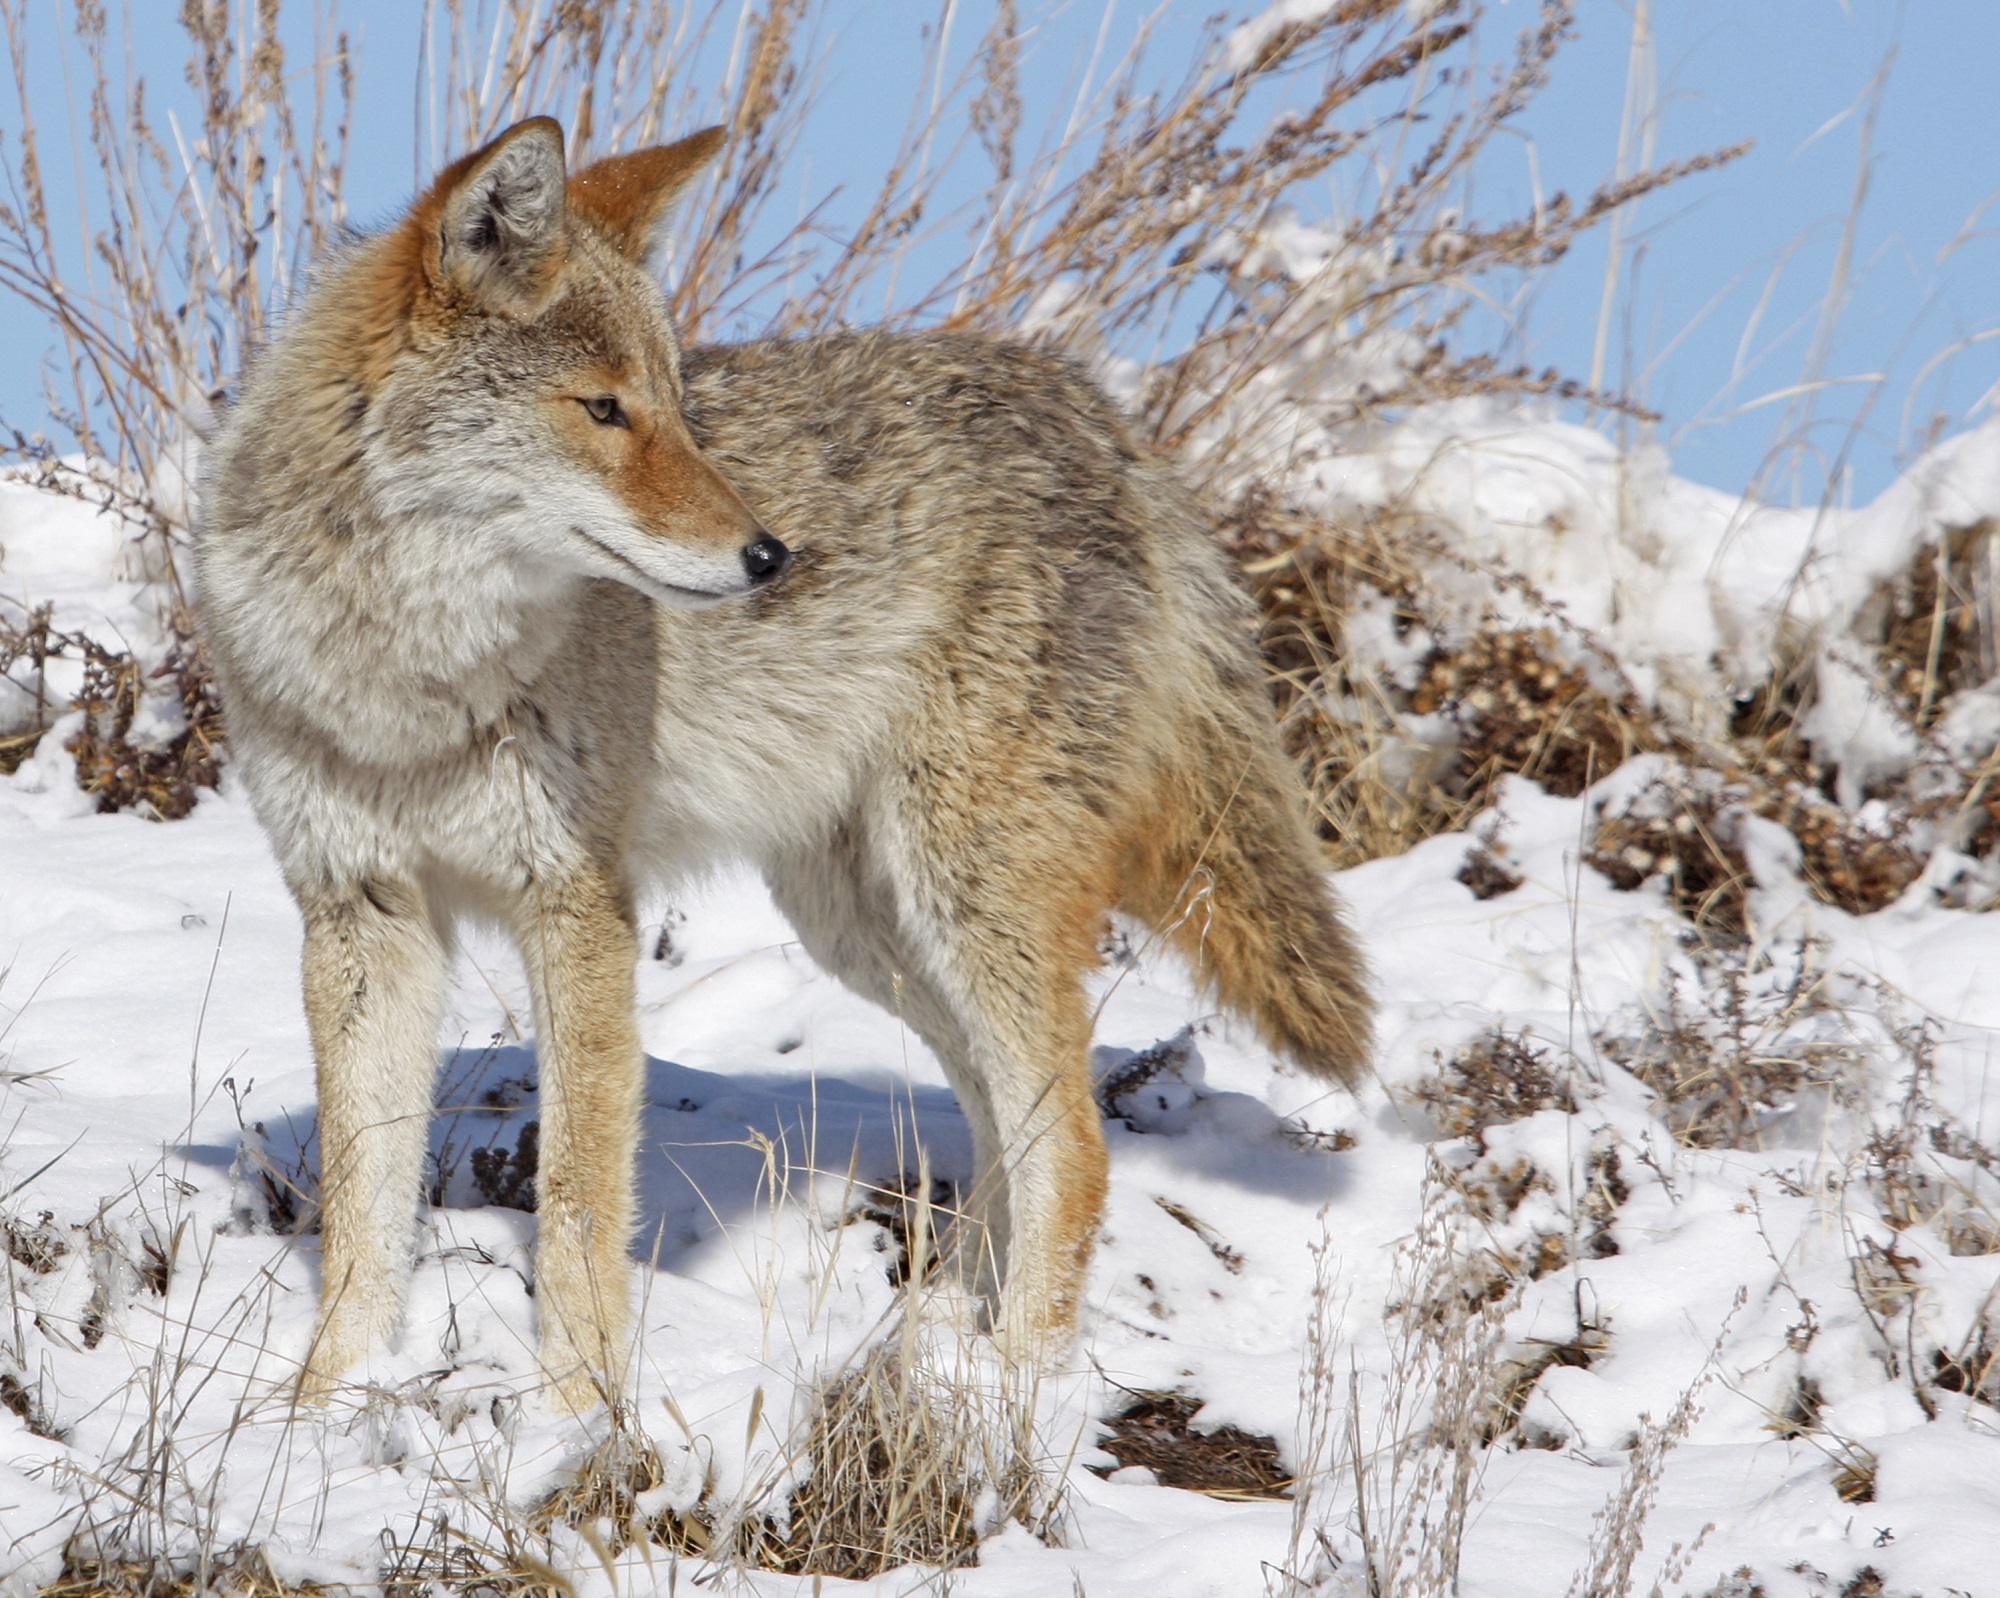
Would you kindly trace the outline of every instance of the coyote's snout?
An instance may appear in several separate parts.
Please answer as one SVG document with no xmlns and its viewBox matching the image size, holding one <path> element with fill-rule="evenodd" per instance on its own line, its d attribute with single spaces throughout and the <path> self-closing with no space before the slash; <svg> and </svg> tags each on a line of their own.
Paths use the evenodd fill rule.
<svg viewBox="0 0 2000 1598">
<path fill-rule="evenodd" d="M 1329 1076 L 1351 1077 L 1369 1046 L 1366 985 L 1270 724 L 1246 606 L 1184 490 L 1127 432 L 1105 395 L 1057 355 L 967 336 L 860 334 L 680 351 L 655 277 L 657 236 L 670 201 L 717 149 L 717 130 L 566 173 L 559 127 L 535 118 L 450 167 L 397 225 L 328 261 L 281 337 L 260 356 L 204 467 L 199 558 L 203 612 L 240 766 L 305 920 L 304 989 L 319 1077 L 325 1293 L 308 1375 L 320 1387 L 397 1332 L 454 921 L 483 915 L 512 930 L 532 985 L 543 1102 L 536 1293 L 544 1363 L 564 1400 L 579 1405 L 621 1378 L 642 1060 L 633 1014 L 636 898 L 732 858 L 754 862 L 817 962 L 905 1019 L 943 1063 L 974 1129 L 978 1169 L 961 1257 L 993 1264 L 997 1332 L 1018 1357 L 1060 1353 L 1077 1317 L 1105 1180 L 1105 1145 L 1088 1078 L 1086 978 L 1112 908 L 1158 927 L 1279 1052 Z"/>
</svg>

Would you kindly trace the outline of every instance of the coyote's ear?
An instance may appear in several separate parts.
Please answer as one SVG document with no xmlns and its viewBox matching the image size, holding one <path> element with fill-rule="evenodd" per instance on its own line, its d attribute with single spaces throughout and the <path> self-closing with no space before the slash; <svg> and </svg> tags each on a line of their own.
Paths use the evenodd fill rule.
<svg viewBox="0 0 2000 1598">
<path fill-rule="evenodd" d="M 658 264 L 664 227 L 676 198 L 712 159 L 724 141 L 725 129 L 713 126 L 675 142 L 601 160 L 571 178 L 569 188 L 570 208 L 601 231 L 630 259 L 649 266 Z"/>
<path fill-rule="evenodd" d="M 466 294 L 485 309 L 506 315 L 529 315 L 540 309 L 554 289 L 567 255 L 563 134 L 557 121 L 538 116 L 517 124 L 443 174 L 438 186 L 439 272 L 443 282 Z"/>
</svg>

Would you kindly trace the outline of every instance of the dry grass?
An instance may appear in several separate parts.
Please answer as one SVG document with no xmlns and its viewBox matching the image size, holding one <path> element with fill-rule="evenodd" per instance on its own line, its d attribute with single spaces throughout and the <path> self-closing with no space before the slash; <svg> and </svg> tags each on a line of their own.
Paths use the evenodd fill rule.
<svg viewBox="0 0 2000 1598">
<path fill-rule="evenodd" d="M 1644 1545 L 1644 1527 L 1657 1496 L 1666 1459 L 1685 1438 L 1700 1415 L 1700 1397 L 1715 1373 L 1717 1358 L 1746 1296 L 1741 1292 L 1710 1347 L 1707 1358 L 1661 1423 L 1642 1413 L 1622 1476 L 1593 1520 L 1585 1562 L 1575 1572 L 1567 1598 L 1628 1598 L 1634 1591 L 1635 1569 Z M 1682 1579 L 1714 1526 L 1710 1522 L 1687 1544 L 1674 1542 L 1660 1561 L 1649 1592 L 1660 1598 Z"/>
<path fill-rule="evenodd" d="M 1494 1261 L 1479 1242 L 1482 1230 L 1454 1178 L 1434 1157 L 1429 1167 L 1417 1229 L 1399 1252 L 1385 1319 L 1390 1335 L 1389 1366 L 1379 1373 L 1338 1370 L 1329 1310 L 1322 1305 L 1307 1344 L 1306 1415 L 1328 1417 L 1308 1426 L 1309 1453 L 1302 1466 L 1321 1496 L 1345 1476 L 1369 1593 L 1386 1598 L 1442 1598 L 1456 1590 L 1467 1523 L 1478 1501 L 1494 1413 L 1504 1401 L 1503 1330 L 1507 1316 L 1520 1302 L 1519 1284 L 1494 1276 Z M 1305 1510 L 1295 1518 L 1291 1574 L 1297 1581 L 1304 1520 Z M 1330 1293 L 1333 1279 L 1323 1272 L 1320 1284 Z"/>
<path fill-rule="evenodd" d="M 40 1588 L 36 1598 L 211 1598 L 315 1598 L 341 1590 L 314 1582 L 292 1583 L 279 1574 L 267 1552 L 260 1546 L 236 1549 L 210 1563 L 207 1568 L 168 1573 L 147 1562 L 80 1559 L 66 1564 L 57 1580 Z"/>
<path fill-rule="evenodd" d="M 980 1539 L 1012 1521 L 1052 1541 L 1060 1509 L 1060 1476 L 1035 1444 L 1032 1400 L 989 1367 L 969 1341 L 948 1334 L 897 1336 L 864 1352 L 854 1366 L 821 1382 L 774 1468 L 740 1500 L 724 1501 L 706 1491 L 692 1508 L 643 1510 L 641 1498 L 666 1480 L 658 1456 L 641 1438 L 598 1453 L 570 1484 L 540 1504 L 528 1523 L 543 1538 L 557 1522 L 584 1529 L 612 1556 L 637 1545 L 701 1563 L 706 1580 L 723 1570 L 758 1569 L 861 1581 L 912 1564 L 948 1570 L 977 1564 Z M 919 1308 L 921 1293 L 913 1287 L 905 1302 Z"/>
<path fill-rule="evenodd" d="M 936 1219 L 960 1217 L 963 1209 L 954 1186 L 941 1178 L 926 1178 L 921 1172 L 907 1171 L 895 1179 L 866 1188 L 848 1219 L 869 1221 L 882 1227 L 888 1246 L 886 1273 L 892 1285 L 905 1287 L 915 1275 L 920 1282 L 929 1280 L 944 1262 L 945 1244 L 935 1229 Z"/>
<path fill-rule="evenodd" d="M 1552 1446 L 1553 1439 L 1522 1435 L 1521 1410 L 1539 1377 L 1560 1364 L 1587 1368 L 1610 1346 L 1611 1328 L 1578 1304 L 1576 1331 L 1567 1338 L 1510 1352 L 1503 1330 L 1522 1301 L 1522 1274 L 1506 1269 L 1487 1244 L 1488 1230 L 1462 1179 L 1432 1157 L 1417 1228 L 1399 1251 L 1385 1319 L 1390 1336 L 1388 1368 L 1375 1372 L 1337 1368 L 1337 1284 L 1324 1243 L 1302 1370 L 1301 1478 L 1289 1557 L 1276 1585 L 1285 1598 L 1322 1590 L 1341 1562 L 1329 1524 L 1334 1504 L 1344 1507 L 1360 1569 L 1346 1579 L 1373 1598 L 1444 1598 L 1457 1591 L 1466 1529 L 1479 1506 L 1486 1461 L 1495 1445 Z M 1626 1469 L 1593 1524 L 1589 1548 L 1570 1588 L 1572 1598 L 1628 1598 L 1665 1458 L 1691 1428 L 1715 1358 L 1714 1350 L 1664 1423 L 1642 1419 Z M 1701 1540 L 1668 1550 L 1651 1589 L 1656 1596 L 1683 1578 Z"/>
<path fill-rule="evenodd" d="M 1983 708 L 2000 657 L 1991 576 L 2000 548 L 1988 523 L 1946 530 L 1879 589 L 1840 643 L 1843 660 L 1868 665 L 1879 701 L 1904 723 L 1921 754 L 1907 771 L 1868 790 L 1862 809 L 1803 734 L 1816 707 L 1819 641 L 1788 630 L 1764 680 L 1745 689 L 1719 741 L 1698 741 L 1638 698 L 1613 653 L 1515 573 L 1469 569 L 1450 532 L 1391 506 L 1329 520 L 1254 484 L 1233 500 L 1218 530 L 1248 578 L 1263 615 L 1262 642 L 1285 737 L 1307 773 L 1331 863 L 1341 867 L 1403 850 L 1439 832 L 1470 826 L 1506 776 L 1523 775 L 1554 794 L 1571 797 L 1642 750 L 1673 757 L 1658 781 L 1599 816 L 1588 859 L 1621 889 L 1663 878 L 1670 900 L 1705 940 L 1726 943 L 1747 936 L 1752 882 L 1743 836 L 1748 818 L 1776 823 L 1797 847 L 1792 870 L 1813 898 L 1860 916 L 1886 908 L 1916 882 L 1937 848 L 1960 849 L 1981 863 L 1949 892 L 1972 909 L 2000 897 L 2000 767 Z M 1468 858 L 1466 884 L 1482 897 L 1508 892 L 1518 880 L 1489 834 Z M 1368 646 L 1357 651 L 1349 632 L 1363 622 Z M 1505 593 L 1509 619 L 1498 620 L 1489 607 Z"/>
<path fill-rule="evenodd" d="M 756 1564 L 799 1574 L 824 1574 L 859 1580 L 911 1563 L 948 1568 L 975 1563 L 978 1540 L 1001 1525 L 1016 1520 L 1046 1535 L 1055 1514 L 1050 1485 L 1025 1427 L 1027 1411 L 1008 1398 L 986 1393 L 901 1348 L 871 1350 L 860 1369 L 827 1385 L 815 1407 L 804 1444 L 811 1474 L 791 1495 L 782 1527 L 768 1522 L 750 1538 L 748 1553 Z"/>
<path fill-rule="evenodd" d="M 1843 1033 L 1840 1015 L 1813 943 L 1780 950 L 1755 964 L 1741 947 L 1699 951 L 1695 978 L 1670 968 L 1658 1003 L 1643 1017 L 1611 1021 L 1594 1039 L 1601 1056 L 1629 1071 L 1657 1095 L 1656 1111 L 1680 1143 L 1699 1148 L 1762 1148 L 1773 1125 L 1794 1113 L 1809 1096 L 1824 1098 L 1850 1086 L 1866 1053 L 1866 1040 Z"/>
<path fill-rule="evenodd" d="M 402 1536 L 384 1535 L 384 1557 L 378 1579 L 385 1598 L 435 1598 L 440 1593 L 456 1598 L 573 1598 L 574 1586 L 548 1560 L 552 1552 L 545 1532 L 490 1498 L 456 1519 L 442 1511 L 418 1519 Z"/>
<path fill-rule="evenodd" d="M 1019 32 L 1035 20 L 1004 3 L 961 67 L 948 71 L 949 26 L 930 27 L 905 138 L 855 216 L 839 226 L 823 196 L 779 220 L 813 116 L 816 73 L 834 26 L 825 0 L 659 7 L 440 0 L 431 15 L 418 139 L 425 170 L 531 111 L 562 117 L 578 161 L 717 121 L 731 133 L 722 160 L 684 209 L 686 245 L 673 270 L 676 310 L 687 334 L 804 333 L 866 320 L 1032 334 L 1092 361 L 1125 360 L 1139 430 L 1224 502 L 1297 462 L 1271 456 L 1272 421 L 1308 398 L 1335 426 L 1455 394 L 1580 392 L 1556 373 L 1505 369 L 1448 341 L 1483 278 L 1535 271 L 1642 193 L 1732 158 L 1734 149 L 1623 177 L 1580 201 L 1553 194 L 1522 217 L 1472 218 L 1462 204 L 1480 155 L 1540 91 L 1572 17 L 1568 0 L 1548 0 L 1490 73 L 1491 38 L 1467 0 L 1413 10 L 1394 0 L 1352 0 L 1310 19 L 1247 35 L 1215 21 L 1178 75 L 1137 46 L 1047 131 L 1024 127 Z M 185 477 L 197 436 L 312 259 L 341 223 L 355 58 L 324 12 L 309 11 L 310 53 L 288 59 L 276 0 L 239 19 L 211 0 L 184 8 L 191 107 L 181 107 L 123 55 L 120 7 L 83 7 L 68 29 L 69 67 L 88 99 L 82 227 L 95 263 L 82 282 L 44 186 L 49 158 L 22 0 L 0 0 L 21 117 L 0 203 L 0 284 L 50 320 L 60 345 L 48 412 L 91 462 L 79 470 L 39 454 L 42 476 L 112 507 L 137 527 L 168 647 L 93 711 L 85 777 L 104 804 L 177 815 L 207 781 L 221 732 L 179 583 L 190 513 Z M 119 708 L 155 681 L 188 722 L 193 749 L 132 737 Z M 1302 256 L 1276 245 L 1298 223 L 1318 241 Z M 1327 178 L 1339 172 L 1342 211 L 1322 218 Z M 17 761 L 44 716 L 0 752 Z M 1350 793 L 1327 807 L 1339 836 L 1342 805 L 1375 801 Z"/>
<path fill-rule="evenodd" d="M 1513 1434 L 1522 1446 L 1553 1450 L 1564 1446 L 1568 1438 L 1523 1425 L 1523 1410 L 1542 1377 L 1555 1368 L 1590 1369 L 1609 1346 L 1610 1326 L 1596 1315 L 1584 1313 L 1580 1302 L 1575 1332 L 1561 1339 L 1534 1339 L 1526 1352 L 1507 1361 L 1501 1368 L 1502 1380 L 1483 1432 L 1489 1445 Z"/>
<path fill-rule="evenodd" d="M 1097 1444 L 1117 1460 L 1119 1468 L 1138 1466 L 1149 1470 L 1159 1484 L 1225 1498 L 1290 1498 L 1293 1479 L 1282 1463 L 1276 1440 L 1227 1425 L 1196 1429 L 1193 1424 L 1202 1406 L 1201 1399 L 1180 1392 L 1132 1392 L 1126 1405 L 1104 1423 L 1108 1429 Z M 1106 1475 L 1111 1467 L 1091 1467 Z"/>
<path fill-rule="evenodd" d="M 1598 817 L 1588 861 L 1622 889 L 1663 878 L 1670 900 L 1706 940 L 1728 942 L 1747 935 L 1751 878 L 1743 838 L 1745 817 L 1777 823 L 1797 846 L 1797 876 L 1814 898 L 1860 916 L 1885 908 L 1916 881 L 1936 847 L 1957 847 L 1990 863 L 2000 858 L 2000 762 L 1984 744 L 1965 749 L 1939 743 L 1955 703 L 1990 683 L 1989 658 L 1999 649 L 1984 577 L 1997 552 L 1986 524 L 1948 534 L 1881 590 L 1857 626 L 1876 659 L 1882 692 L 1926 744 L 1924 758 L 1861 815 L 1833 799 L 1838 774 L 1816 763 L 1799 727 L 1815 705 L 1810 651 L 1789 651 L 1739 706 L 1726 744 L 1696 745 L 1636 697 L 1611 654 L 1522 581 L 1500 570 L 1475 574 L 1486 593 L 1505 589 L 1540 624 L 1502 623 L 1464 606 L 1464 567 L 1442 532 L 1399 512 L 1375 511 L 1331 524 L 1260 489 L 1241 494 L 1220 524 L 1220 534 L 1248 577 L 1262 614 L 1262 641 L 1283 733 L 1307 776 L 1330 862 L 1339 867 L 1403 851 L 1435 833 L 1466 827 L 1489 806 L 1502 778 L 1523 775 L 1556 795 L 1574 796 L 1642 750 L 1675 757 L 1660 779 Z M 1489 838 L 1468 857 L 1466 884 L 1483 898 L 1509 891 L 1519 881 Z M 1388 627 L 1403 660 L 1358 658 L 1347 633 L 1364 612 L 1372 629 Z"/>
<path fill-rule="evenodd" d="M 1483 1034 L 1446 1061 L 1440 1059 L 1437 1073 L 1418 1082 L 1411 1096 L 1428 1108 L 1441 1136 L 1480 1138 L 1488 1127 L 1510 1123 L 1551 1108 L 1572 1114 L 1576 1107 L 1565 1073 L 1552 1062 L 1549 1049 L 1534 1042 L 1530 1033 L 1496 1030 Z"/>
<path fill-rule="evenodd" d="M 705 1476 L 695 1502 L 676 1509 L 646 1502 L 668 1479 L 659 1454 L 624 1405 L 612 1405 L 612 1437 L 524 1519 L 484 1505 L 490 1524 L 477 1539 L 430 1540 L 428 1560 L 449 1556 L 462 1571 L 475 1563 L 513 1579 L 535 1579 L 556 1560 L 555 1530 L 571 1527 L 603 1561 L 632 1550 L 695 1563 L 703 1583 L 746 1568 L 862 1581 L 912 1563 L 947 1571 L 977 1563 L 979 1541 L 1008 1522 L 1053 1541 L 1061 1509 L 1063 1469 L 1037 1436 L 1035 1381 L 1024 1373 L 1002 1368 L 965 1315 L 967 1304 L 950 1270 L 912 1271 L 910 1260 L 939 1261 L 935 1243 L 944 1214 L 929 1204 L 938 1187 L 920 1172 L 914 1180 L 870 1190 L 862 1205 L 841 1210 L 844 1221 L 900 1219 L 898 1293 L 890 1323 L 849 1363 L 807 1385 L 792 1425 L 764 1413 L 761 1389 L 750 1410 L 749 1433 L 768 1426 L 782 1439 L 775 1455 L 732 1497 Z"/>
<path fill-rule="evenodd" d="M 469 1157 L 473 1183 L 484 1202 L 532 1213 L 537 1210 L 536 1176 L 539 1162 L 539 1120 L 529 1120 L 521 1126 L 515 1145 L 511 1148 L 502 1143 L 471 1150 Z"/>
</svg>

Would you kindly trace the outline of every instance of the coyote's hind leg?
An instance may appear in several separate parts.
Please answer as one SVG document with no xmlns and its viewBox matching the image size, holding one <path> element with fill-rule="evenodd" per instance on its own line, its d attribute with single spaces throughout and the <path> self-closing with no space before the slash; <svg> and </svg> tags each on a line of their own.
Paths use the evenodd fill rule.
<svg viewBox="0 0 2000 1598">
<path fill-rule="evenodd" d="M 955 999 L 966 1047 L 960 1074 L 978 1082 L 993 1131 L 979 1151 L 979 1184 L 992 1192 L 985 1211 L 995 1220 L 1001 1273 L 995 1328 L 1009 1357 L 1028 1366 L 1060 1360 L 1075 1328 L 1107 1185 L 1108 1158 L 1087 1064 L 1090 1023 L 1078 970 L 1057 960 L 1033 960 L 1024 944 L 998 940 L 976 919 L 950 946 L 939 985 Z"/>
<path fill-rule="evenodd" d="M 991 1192 L 1002 1274 L 995 1327 L 1009 1358 L 1034 1366 L 1062 1358 L 1076 1323 L 1108 1181 L 1108 1156 L 1087 1065 L 1091 1023 L 1083 984 L 1109 897 L 1091 868 L 1089 831 L 989 790 L 975 847 L 965 847 L 952 820 L 970 812 L 947 797 L 913 795 L 879 839 L 881 869 L 898 879 L 896 898 L 906 944 L 925 951 L 928 983 L 948 1010 L 958 1058 L 946 1062 L 962 1092 L 980 1100 L 979 1184 Z"/>
<path fill-rule="evenodd" d="M 1050 893 L 1061 873 L 1014 869 L 990 853 L 956 873 L 926 829 L 933 811 L 914 803 L 910 822 L 853 819 L 831 838 L 765 865 L 775 899 L 816 961 L 856 990 L 904 1018 L 938 1056 L 974 1132 L 976 1171 L 957 1248 L 962 1269 L 995 1292 L 996 1329 L 1011 1356 L 1033 1363 L 1061 1357 L 1074 1323 L 1105 1191 L 1107 1162 L 1100 1115 L 1091 1092 L 1087 1064 L 1090 1023 L 1082 982 L 1102 907 L 1075 893 Z"/>
<path fill-rule="evenodd" d="M 964 1285 L 975 1290 L 998 1290 L 998 1251 L 1005 1231 L 1005 1196 L 983 1166 L 999 1140 L 984 1082 L 967 1072 L 967 1045 L 953 1008 L 937 992 L 926 963 L 905 938 L 890 884 L 874 870 L 855 825 L 849 823 L 808 847 L 767 860 L 764 873 L 775 903 L 793 927 L 807 953 L 829 973 L 906 1024 L 940 1060 L 974 1136 L 977 1169 L 972 1187 L 960 1195 L 959 1213 L 944 1228 L 956 1270 Z"/>
</svg>

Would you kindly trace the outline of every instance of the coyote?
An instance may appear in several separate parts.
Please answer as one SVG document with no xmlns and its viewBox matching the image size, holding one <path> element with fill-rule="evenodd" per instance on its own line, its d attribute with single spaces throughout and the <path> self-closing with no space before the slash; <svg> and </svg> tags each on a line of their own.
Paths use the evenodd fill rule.
<svg viewBox="0 0 2000 1598">
<path fill-rule="evenodd" d="M 1184 487 L 1135 439 L 1106 395 L 1055 353 L 961 334 L 861 332 L 681 350 L 655 273 L 669 204 L 719 147 L 720 129 L 567 172 L 560 125 L 535 117 L 449 167 L 398 223 L 335 254 L 250 371 L 203 463 L 198 557 L 201 610 L 240 771 L 304 919 L 303 986 L 321 1103 L 323 1297 L 303 1385 L 315 1393 L 396 1332 L 405 1291 L 454 923 L 482 917 L 511 931 L 530 977 L 543 1093 L 536 1276 L 542 1364 L 558 1403 L 582 1408 L 623 1380 L 643 1059 L 633 1015 L 638 896 L 734 859 L 754 863 L 815 961 L 910 1024 L 942 1063 L 974 1130 L 978 1173 L 964 1230 L 1007 1358 L 1059 1358 L 1076 1320 L 1108 1163 L 1088 1070 L 1087 976 L 1112 908 L 1151 924 L 1284 1056 L 1350 1082 L 1369 1046 L 1367 980 L 1306 824 L 1300 782 L 1274 736 L 1247 605 Z"/>
</svg>

